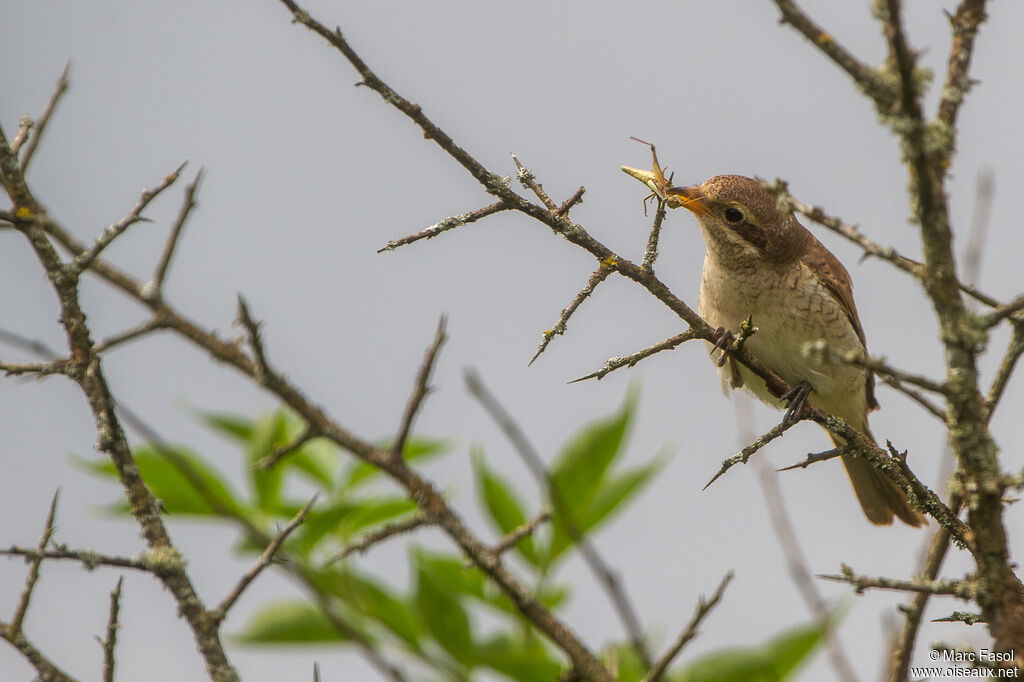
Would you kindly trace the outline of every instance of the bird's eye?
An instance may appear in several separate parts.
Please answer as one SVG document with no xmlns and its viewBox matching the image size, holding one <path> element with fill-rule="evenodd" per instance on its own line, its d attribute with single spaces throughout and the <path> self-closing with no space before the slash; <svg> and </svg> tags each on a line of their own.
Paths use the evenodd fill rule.
<svg viewBox="0 0 1024 682">
<path fill-rule="evenodd" d="M 744 218 L 743 213 L 739 210 L 735 208 L 729 208 L 725 210 L 724 215 L 726 221 L 732 224 L 736 224 L 741 222 Z"/>
</svg>

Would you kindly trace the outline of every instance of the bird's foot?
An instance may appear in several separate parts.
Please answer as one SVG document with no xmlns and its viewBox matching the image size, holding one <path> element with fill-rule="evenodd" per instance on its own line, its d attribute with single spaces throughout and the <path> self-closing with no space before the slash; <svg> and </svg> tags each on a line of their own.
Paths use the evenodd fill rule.
<svg viewBox="0 0 1024 682">
<path fill-rule="evenodd" d="M 804 381 L 790 388 L 787 392 L 780 396 L 780 400 L 786 403 L 787 408 L 781 424 L 787 428 L 797 423 L 803 418 L 804 410 L 806 406 L 808 397 L 812 389 L 811 385 L 808 382 Z"/>
<path fill-rule="evenodd" d="M 713 355 L 715 351 L 720 350 L 721 355 L 717 362 L 717 367 L 723 367 L 728 359 L 730 351 L 734 344 L 736 337 L 732 331 L 719 326 L 714 332 L 715 342 L 709 354 Z"/>
</svg>

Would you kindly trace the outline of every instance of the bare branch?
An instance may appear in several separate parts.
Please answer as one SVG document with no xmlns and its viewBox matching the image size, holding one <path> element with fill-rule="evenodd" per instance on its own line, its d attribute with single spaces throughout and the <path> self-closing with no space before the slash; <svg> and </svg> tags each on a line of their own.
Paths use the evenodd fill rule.
<svg viewBox="0 0 1024 682">
<path fill-rule="evenodd" d="M 154 317 L 140 324 L 135 327 L 113 335 L 97 343 L 95 347 L 95 353 L 102 353 L 129 342 L 145 336 L 155 331 L 166 327 L 166 323 L 158 317 Z"/>
<path fill-rule="evenodd" d="M 929 622 L 961 622 L 970 625 L 987 622 L 979 613 L 955 611 L 947 616 L 941 618 L 933 619 Z"/>
<path fill-rule="evenodd" d="M 740 463 L 746 464 L 750 457 L 769 443 L 782 435 L 787 430 L 799 422 L 784 420 L 759 437 L 752 443 L 744 448 L 738 453 L 724 460 L 719 470 L 702 489 L 705 490 L 729 470 L 733 466 Z"/>
<path fill-rule="evenodd" d="M 302 433 L 290 443 L 283 446 L 275 447 L 271 453 L 254 464 L 254 469 L 264 471 L 273 467 L 283 459 L 296 452 L 302 448 L 311 441 L 319 437 L 319 434 L 312 429 L 307 424 Z"/>
<path fill-rule="evenodd" d="M 974 49 L 974 41 L 980 24 L 986 19 L 985 0 L 963 0 L 950 20 L 953 31 L 953 42 L 948 61 L 946 77 L 938 110 L 937 119 L 951 129 L 955 127 L 960 107 L 971 84 L 969 69 Z"/>
<path fill-rule="evenodd" d="M 690 329 L 645 349 L 624 357 L 615 356 L 608 359 L 601 368 L 591 373 L 573 380 L 568 383 L 580 382 L 594 378 L 599 380 L 611 372 L 624 367 L 632 367 L 641 360 L 652 355 L 665 350 L 671 350 L 687 341 L 703 338 Z"/>
<path fill-rule="evenodd" d="M 416 378 L 413 390 L 404 410 L 396 437 L 391 449 L 391 455 L 394 459 L 403 457 L 405 444 L 411 430 L 412 424 L 423 400 L 431 389 L 428 384 L 440 348 L 446 339 L 446 317 L 442 315 L 439 320 L 433 341 L 427 351 Z"/>
<path fill-rule="evenodd" d="M 531 365 L 543 353 L 554 336 L 564 334 L 567 322 L 579 307 L 594 291 L 598 285 L 605 280 L 610 273 L 614 270 L 615 264 L 613 260 L 609 262 L 602 262 L 598 268 L 592 274 L 585 285 L 577 294 L 571 303 L 565 308 L 554 326 L 543 333 L 543 339 L 536 352 L 528 364 Z"/>
<path fill-rule="evenodd" d="M 536 479 L 547 492 L 555 512 L 560 518 L 572 542 L 578 546 L 582 557 L 608 595 L 638 655 L 649 666 L 651 661 L 644 642 L 643 632 L 633 606 L 615 574 L 577 524 L 572 512 L 539 454 L 517 424 L 493 394 L 488 391 L 477 374 L 471 370 L 466 370 L 464 376 L 468 390 L 501 429 Z"/>
<path fill-rule="evenodd" d="M 657 682 L 666 671 L 668 667 L 686 644 L 698 634 L 698 629 L 703 620 L 719 602 L 726 588 L 734 576 L 731 571 L 725 575 L 710 599 L 699 598 L 697 606 L 687 625 L 674 642 L 650 669 L 646 675 L 642 678 L 642 682 Z"/>
<path fill-rule="evenodd" d="M 542 524 L 548 521 L 552 518 L 552 510 L 548 508 L 544 508 L 536 516 L 510 531 L 492 550 L 495 555 L 501 555 L 516 545 L 523 539 L 530 535 Z"/>
<path fill-rule="evenodd" d="M 941 421 L 945 425 L 947 423 L 945 411 L 920 392 L 916 390 L 903 385 L 900 381 L 891 376 L 879 376 L 881 381 L 895 390 L 903 394 L 916 403 L 929 413 Z"/>
<path fill-rule="evenodd" d="M 867 257 L 875 257 L 890 263 L 920 280 L 924 275 L 925 264 L 899 254 L 891 247 L 884 247 L 862 234 L 857 226 L 843 222 L 840 218 L 827 214 L 823 208 L 802 203 L 788 192 L 788 183 L 777 177 L 774 182 L 760 181 L 761 187 L 773 194 L 795 211 L 861 247 Z M 977 289 L 975 285 L 958 282 L 959 289 L 983 304 L 993 307 L 1000 305 L 997 300 Z"/>
<path fill-rule="evenodd" d="M 655 216 L 649 235 L 644 257 L 641 263 L 641 267 L 651 271 L 658 254 L 661 228 L 667 213 L 666 202 L 659 198 L 656 209 Z"/>
<path fill-rule="evenodd" d="M 34 588 L 38 580 L 42 559 L 41 555 L 29 560 L 30 568 L 20 597 L 8 628 L 11 634 L 17 633 L 21 631 L 24 619 L 27 612 Z M 37 550 L 39 554 L 45 551 L 52 537 L 55 528 L 54 523 L 57 504 L 59 497 L 59 488 L 53 496 L 42 535 Z"/>
<path fill-rule="evenodd" d="M 143 191 L 138 202 L 124 218 L 108 227 L 96 240 L 91 248 L 75 257 L 71 265 L 72 269 L 76 274 L 87 270 L 94 259 L 119 236 L 133 224 L 146 220 L 140 215 L 150 202 L 175 182 L 186 164 L 184 162 L 173 172 L 167 176 L 154 188 Z"/>
<path fill-rule="evenodd" d="M 512 208 L 500 201 L 470 212 L 448 217 L 418 232 L 389 242 L 376 252 L 392 251 L 402 246 L 424 239 L 430 239 L 446 231 L 472 223 L 491 215 Z"/>
<path fill-rule="evenodd" d="M 34 124 L 35 134 L 30 137 L 20 156 L 20 165 L 23 173 L 26 172 L 58 103 L 69 88 L 71 83 L 68 78 L 71 62 L 69 61 L 65 66 L 51 97 L 39 118 Z"/>
<path fill-rule="evenodd" d="M 798 468 L 805 469 L 812 464 L 822 461 L 833 459 L 847 453 L 849 449 L 845 446 L 841 446 L 819 453 L 809 453 L 805 460 L 776 470 L 778 472 L 793 470 Z"/>
<path fill-rule="evenodd" d="M 200 169 L 197 173 L 193 182 L 187 186 L 180 210 L 170 232 L 150 283 L 151 293 L 158 298 L 162 296 L 162 291 L 170 263 L 184 227 L 192 211 L 197 205 L 195 198 L 196 193 L 204 175 L 204 170 Z"/>
<path fill-rule="evenodd" d="M 0 556 L 21 556 L 32 562 L 47 560 L 73 560 L 81 563 L 86 570 L 92 570 L 99 566 L 106 566 L 118 568 L 127 568 L 147 572 L 153 572 L 153 567 L 146 557 L 127 557 L 103 554 L 94 550 L 76 550 L 60 545 L 48 550 L 41 550 L 14 545 L 6 549 L 0 549 Z"/>
<path fill-rule="evenodd" d="M 982 318 L 982 325 L 988 328 L 994 327 L 1003 320 L 1015 315 L 1024 309 L 1024 293 L 1006 304 L 998 307 Z"/>
<path fill-rule="evenodd" d="M 34 375 L 39 378 L 55 374 L 66 374 L 68 371 L 68 360 L 54 360 L 56 361 L 45 363 L 9 363 L 0 361 L 0 371 L 2 371 L 8 376 Z"/>
<path fill-rule="evenodd" d="M 30 131 L 34 125 L 32 119 L 27 116 L 23 116 L 19 122 L 19 129 L 13 140 L 11 142 L 10 146 L 13 153 L 17 154 L 22 146 L 28 138 Z"/>
<path fill-rule="evenodd" d="M 254 564 L 240 580 L 231 591 L 210 614 L 210 617 L 219 623 L 225 619 L 229 611 L 252 582 L 257 578 L 260 573 L 270 565 L 275 555 L 289 535 L 303 522 L 306 516 L 318 499 L 319 494 L 315 494 L 303 508 L 297 512 L 288 525 L 277 533 Z"/>
<path fill-rule="evenodd" d="M 976 581 L 966 579 L 961 581 L 947 580 L 936 580 L 917 578 L 910 580 L 901 580 L 883 577 L 871 577 L 856 574 L 849 566 L 843 565 L 841 575 L 817 575 L 822 579 L 851 584 L 859 594 L 868 589 L 881 589 L 922 593 L 951 596 L 970 601 L 976 599 L 979 587 Z"/>
<path fill-rule="evenodd" d="M 521 185 L 531 190 L 551 213 L 555 213 L 558 209 L 555 203 L 553 202 L 540 184 L 536 182 L 535 176 L 532 171 L 522 165 L 516 156 L 513 153 L 512 158 L 517 168 L 517 179 Z"/>
<path fill-rule="evenodd" d="M 406 533 L 422 526 L 435 524 L 436 520 L 424 514 L 419 514 L 405 520 L 386 524 L 379 528 L 364 535 L 357 541 L 345 546 L 343 550 L 328 559 L 324 565 L 328 565 L 343 560 L 355 553 L 363 553 L 375 545 L 393 536 Z"/>
<path fill-rule="evenodd" d="M 20 630 L 13 633 L 7 623 L 0 621 L 0 638 L 8 642 L 31 664 L 38 674 L 37 679 L 41 682 L 76 682 L 76 680 L 63 671 L 52 662 L 29 641 Z"/>
<path fill-rule="evenodd" d="M 269 364 L 264 347 L 260 329 L 261 324 L 252 318 L 247 302 L 240 293 L 237 297 L 238 309 L 238 320 L 246 331 L 248 340 L 255 359 L 255 379 L 260 383 L 266 385 L 274 373 Z"/>
<path fill-rule="evenodd" d="M 1006 352 L 986 397 L 988 419 L 990 420 L 993 412 L 1000 401 L 1011 376 L 1021 356 L 1024 352 L 1024 321 L 1014 324 L 1014 330 Z"/>
<path fill-rule="evenodd" d="M 913 596 L 909 605 L 901 609 L 906 616 L 902 629 L 892 645 L 888 682 L 905 682 L 908 678 L 913 646 L 918 634 L 925 608 L 931 596 L 929 592 L 919 592 Z M 938 576 L 950 545 L 950 535 L 948 529 L 939 527 L 932 536 L 922 568 L 918 574 L 921 579 L 934 581 Z M 959 496 L 953 496 L 950 501 L 950 507 L 955 511 L 959 511 L 961 504 Z"/>
<path fill-rule="evenodd" d="M 782 15 L 780 22 L 789 24 L 793 27 L 852 78 L 858 88 L 870 97 L 881 111 L 889 111 L 894 104 L 896 95 L 875 70 L 860 61 L 844 47 L 836 41 L 834 37 L 819 26 L 791 0 L 773 0 Z"/>
<path fill-rule="evenodd" d="M 114 682 L 115 660 L 115 650 L 118 632 L 120 626 L 118 621 L 123 582 L 123 576 L 118 579 L 116 587 L 110 595 L 110 607 L 105 637 L 100 640 L 104 655 L 103 670 L 103 682 Z"/>
</svg>

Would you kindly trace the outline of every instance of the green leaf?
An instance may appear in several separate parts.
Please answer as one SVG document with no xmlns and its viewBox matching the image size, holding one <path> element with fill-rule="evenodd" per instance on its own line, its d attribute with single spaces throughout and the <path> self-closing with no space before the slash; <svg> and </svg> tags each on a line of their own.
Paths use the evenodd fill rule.
<svg viewBox="0 0 1024 682">
<path fill-rule="evenodd" d="M 140 474 L 154 495 L 162 501 L 167 512 L 173 515 L 219 516 L 221 508 L 233 514 L 243 514 L 243 505 L 239 502 L 226 481 L 218 472 L 208 467 L 202 459 L 185 448 L 174 447 L 160 451 L 146 445 L 135 448 L 134 455 Z M 96 475 L 116 479 L 117 474 L 113 464 L 107 459 L 95 461 L 77 457 L 72 460 L 79 467 Z M 130 509 L 127 501 L 121 501 L 111 506 L 114 512 L 127 514 Z M 193 478 L 202 486 L 206 496 L 200 494 L 192 482 Z"/>
<path fill-rule="evenodd" d="M 442 648 L 457 661 L 471 668 L 474 663 L 475 653 L 469 616 L 462 603 L 463 590 L 451 589 L 461 580 L 455 580 L 446 562 L 437 562 L 424 552 L 414 552 L 413 557 L 416 568 L 414 597 L 421 621 Z"/>
<path fill-rule="evenodd" d="M 251 483 L 256 494 L 256 500 L 260 509 L 271 514 L 280 513 L 281 490 L 283 484 L 284 468 L 279 466 L 266 470 L 255 467 L 256 463 L 273 453 L 276 448 L 286 446 L 294 440 L 288 432 L 288 424 L 284 413 L 280 410 L 258 420 L 246 445 L 246 456 L 245 463 Z"/>
<path fill-rule="evenodd" d="M 529 631 L 522 630 L 520 635 L 515 637 L 502 633 L 494 636 L 479 646 L 478 650 L 481 665 L 486 666 L 513 680 L 556 680 L 561 670 L 562 665 L 540 638 L 532 635 Z"/>
<path fill-rule="evenodd" d="M 611 416 L 587 425 L 575 435 L 557 457 L 550 473 L 563 503 L 571 510 L 577 511 L 586 508 L 608 469 L 620 452 L 626 431 L 632 420 L 637 398 L 636 390 L 631 389 L 619 411 Z"/>
<path fill-rule="evenodd" d="M 580 531 L 585 533 L 595 528 L 641 491 L 646 484 L 661 470 L 667 461 L 667 451 L 663 451 L 647 464 L 636 467 L 616 476 L 610 476 L 601 484 L 587 508 L 581 510 L 579 518 L 574 519 Z M 559 557 L 571 544 L 570 537 L 563 523 L 556 521 L 549 551 L 549 561 Z"/>
<path fill-rule="evenodd" d="M 410 438 L 405 441 L 403 452 L 403 458 L 408 462 L 425 461 L 445 453 L 450 450 L 451 445 L 449 441 L 437 439 L 415 438 Z M 377 467 L 360 461 L 350 465 L 344 479 L 343 487 L 356 487 L 380 475 L 382 471 Z M 386 449 L 390 447 L 390 441 L 377 444 L 382 448 Z"/>
<path fill-rule="evenodd" d="M 242 631 L 234 636 L 241 642 L 247 644 L 309 644 L 346 641 L 346 638 L 333 628 L 321 610 L 308 602 L 297 600 L 282 600 L 265 605 L 259 608 L 246 624 Z"/>
<path fill-rule="evenodd" d="M 706 654 L 670 676 L 673 682 L 783 682 L 797 667 L 808 659 L 822 639 L 821 628 L 816 625 L 804 625 L 785 631 L 762 646 L 749 648 L 730 648 Z"/>
<path fill-rule="evenodd" d="M 318 589 L 335 596 L 349 607 L 352 612 L 363 615 L 369 621 L 382 626 L 400 639 L 413 651 L 420 651 L 421 629 L 415 617 L 415 610 L 410 602 L 387 585 L 348 565 L 344 565 L 311 570 L 311 576 Z"/>
<path fill-rule="evenodd" d="M 417 509 L 417 505 L 407 497 L 399 496 L 388 496 L 386 497 L 369 497 L 353 503 L 351 513 L 342 520 L 336 530 L 338 536 L 345 540 L 350 540 L 363 531 L 368 532 L 374 528 L 395 520 L 402 516 L 407 515 Z"/>
<path fill-rule="evenodd" d="M 255 421 L 247 417 L 242 416 L 209 412 L 198 412 L 199 418 L 215 431 L 226 437 L 239 443 L 246 444 L 250 439 L 255 428 Z"/>
<path fill-rule="evenodd" d="M 477 484 L 478 493 L 493 525 L 504 535 L 527 522 L 523 504 L 516 495 L 511 484 L 488 466 L 481 449 L 473 447 L 472 462 Z M 527 536 L 518 542 L 515 549 L 531 564 L 538 565 L 538 556 L 532 536 Z"/>
</svg>

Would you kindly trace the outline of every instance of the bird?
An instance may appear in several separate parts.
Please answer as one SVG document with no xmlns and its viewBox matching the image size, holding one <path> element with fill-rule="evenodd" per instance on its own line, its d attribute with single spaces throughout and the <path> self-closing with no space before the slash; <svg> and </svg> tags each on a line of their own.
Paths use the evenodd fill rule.
<svg viewBox="0 0 1024 682">
<path fill-rule="evenodd" d="M 718 334 L 734 332 L 749 317 L 758 332 L 744 339 L 746 349 L 795 389 L 781 398 L 772 394 L 762 379 L 731 357 L 722 357 L 728 344 L 718 343 L 711 347 L 724 389 L 742 387 L 772 407 L 784 407 L 788 398 L 791 408 L 802 400 L 846 421 L 848 425 L 874 440 L 869 428 L 868 413 L 877 408 L 873 374 L 862 366 L 831 360 L 827 356 L 853 353 L 866 358 L 866 340 L 854 301 L 851 277 L 842 263 L 756 180 L 740 175 L 717 175 L 696 186 L 669 187 L 655 158 L 653 173 L 623 166 L 622 170 L 648 185 L 670 208 L 684 207 L 695 216 L 706 246 L 697 312 Z M 875 525 L 891 525 L 895 517 L 915 528 L 925 523 L 924 517 L 911 507 L 903 490 L 863 458 L 844 453 L 841 458 L 863 513 Z M 828 349 L 828 354 L 807 352 L 814 344 Z M 836 448 L 843 445 L 842 438 L 827 432 Z"/>
</svg>

